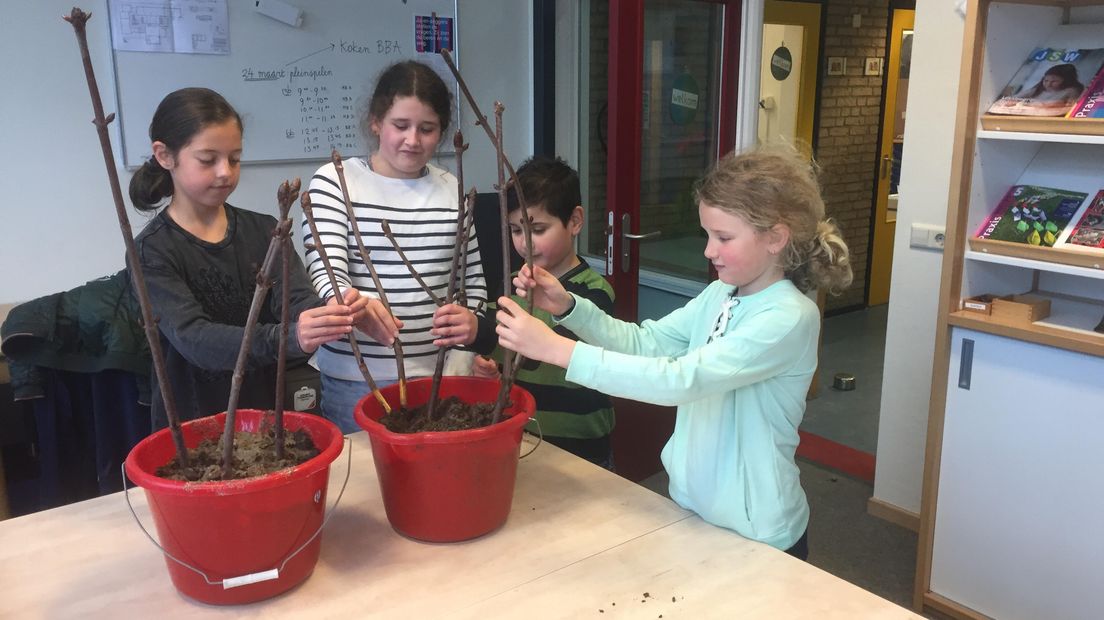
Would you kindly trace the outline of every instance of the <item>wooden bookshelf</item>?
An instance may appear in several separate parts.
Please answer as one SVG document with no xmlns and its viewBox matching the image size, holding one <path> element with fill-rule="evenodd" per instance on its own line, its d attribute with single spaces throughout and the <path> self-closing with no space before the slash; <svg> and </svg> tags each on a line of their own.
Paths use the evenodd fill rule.
<svg viewBox="0 0 1104 620">
<path fill-rule="evenodd" d="M 1104 136 L 1104 119 L 1074 119 L 1047 117 L 1036 117 L 982 114 L 980 120 L 982 129 L 991 131 L 1054 134 L 1063 134 L 1097 136 Z"/>
<path fill-rule="evenodd" d="M 1027 324 L 1019 324 L 1002 321 L 993 317 L 969 311 L 962 310 L 950 313 L 948 321 L 951 325 L 1053 347 L 1086 354 L 1104 357 L 1104 334 L 1095 334 L 1089 331 L 1052 325 L 1044 321 Z M 1102 315 L 1104 317 L 1104 307 L 1101 307 Z"/>
<path fill-rule="evenodd" d="M 964 259 L 968 261 L 976 261 L 1024 268 L 1042 272 L 1049 272 L 1067 274 L 1104 281 L 1104 269 L 1090 268 L 1047 261 L 1043 261 L 972 250 L 964 252 Z"/>
<path fill-rule="evenodd" d="M 1093 404 L 1104 401 L 1104 381 L 1070 379 L 1104 374 L 1104 335 L 1094 330 L 1104 317 L 1104 250 L 1063 244 L 1050 248 L 973 237 L 979 225 L 988 218 L 1011 186 L 1035 185 L 1083 193 L 1091 200 L 1104 184 L 1104 119 L 1039 118 L 984 114 L 1029 54 L 1038 47 L 1089 49 L 1104 48 L 1104 0 L 971 0 L 967 5 L 946 232 L 925 451 L 914 605 L 958 618 L 1027 617 L 1096 617 L 1098 593 L 1093 571 L 1103 546 L 1087 547 L 1080 542 L 1093 537 L 1092 526 L 1069 522 L 1068 515 L 1084 497 L 1084 482 L 1104 477 L 1104 464 L 1096 455 L 1095 438 L 1104 432 L 1104 418 Z M 1000 296 L 1025 293 L 1050 299 L 1050 313 L 1032 322 L 1025 316 L 986 314 L 964 309 L 962 300 L 988 294 Z M 1008 515 L 1034 500 L 1032 514 L 1020 522 Z"/>
<path fill-rule="evenodd" d="M 997 240 L 974 238 L 969 238 L 969 244 L 971 249 L 977 252 L 1002 256 L 1011 257 L 1044 263 L 1081 267 L 1094 270 L 1101 270 L 1101 277 L 1104 277 L 1104 250 L 1091 248 L 1078 248 L 1073 246 L 1049 247 L 1036 246 Z M 1035 265 L 1034 268 L 1046 268 L 1042 265 Z"/>
</svg>

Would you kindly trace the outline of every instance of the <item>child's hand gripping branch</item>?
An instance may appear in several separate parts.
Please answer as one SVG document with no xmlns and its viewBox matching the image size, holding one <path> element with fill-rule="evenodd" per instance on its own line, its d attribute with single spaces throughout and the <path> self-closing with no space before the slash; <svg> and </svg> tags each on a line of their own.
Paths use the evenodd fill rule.
<svg viewBox="0 0 1104 620">
<path fill-rule="evenodd" d="M 498 325 L 496 329 L 500 344 L 506 348 L 520 353 L 527 358 L 549 363 L 566 368 L 570 361 L 576 342 L 555 332 L 541 321 L 528 314 L 522 307 L 506 296 L 499 299 Z M 514 280 L 518 296 L 532 299 L 535 306 L 558 316 L 568 313 L 574 305 L 574 299 L 555 276 L 537 265 L 531 273 L 528 266 L 523 266 Z"/>
<path fill-rule="evenodd" d="M 513 280 L 518 296 L 529 299 L 530 295 L 535 306 L 551 313 L 555 316 L 562 316 L 568 313 L 574 306 L 574 299 L 566 290 L 557 277 L 542 267 L 535 264 L 531 273 L 528 265 L 523 265 Z"/>
<path fill-rule="evenodd" d="M 311 346 L 310 350 L 304 347 L 304 352 L 312 352 L 322 344 L 341 338 L 350 332 L 353 327 L 380 343 L 389 346 L 393 343 L 403 325 L 402 321 L 392 316 L 377 298 L 361 295 L 357 289 L 351 288 L 343 291 L 343 300 L 339 302 L 336 297 L 331 297 L 325 306 L 313 309 L 301 315 L 298 331 L 301 345 L 308 342 Z"/>
<path fill-rule="evenodd" d="M 505 296 L 498 300 L 500 310 L 497 316 L 499 324 L 496 330 L 501 346 L 517 352 L 528 358 L 566 368 L 570 361 L 576 342 L 556 333 L 541 321 L 527 313 L 524 308 Z"/>
<path fill-rule="evenodd" d="M 364 302 L 353 288 L 345 292 L 344 299 L 340 301 L 335 297 L 330 299 L 326 305 L 308 309 L 300 314 L 296 323 L 296 334 L 301 350 L 305 353 L 312 353 L 324 344 L 344 336 L 351 331 L 358 313 L 364 313 Z"/>
<path fill-rule="evenodd" d="M 356 328 L 378 342 L 390 347 L 398 336 L 400 329 L 405 325 L 402 321 L 392 315 L 378 298 L 361 295 L 358 300 L 352 303 L 350 307 L 353 311 L 353 323 Z M 349 304 L 350 293 L 360 294 L 356 287 L 345 291 L 346 304 Z M 334 303 L 334 298 L 330 298 L 330 303 Z"/>
<path fill-rule="evenodd" d="M 434 312 L 431 333 L 436 339 L 432 342 L 436 346 L 441 347 L 470 345 L 475 341 L 478 330 L 478 319 L 469 309 L 454 303 L 449 303 L 441 306 Z"/>
<path fill-rule="evenodd" d="M 497 361 L 481 355 L 477 355 L 473 357 L 472 366 L 472 376 L 489 379 L 498 379 L 501 374 Z"/>
<path fill-rule="evenodd" d="M 306 353 L 312 353 L 321 345 L 343 337 L 355 327 L 379 342 L 390 345 L 394 340 L 403 323 L 391 316 L 377 299 L 360 295 L 356 288 L 345 289 L 341 301 L 332 296 L 325 306 L 308 309 L 300 314 L 297 324 L 296 332 L 300 347 Z"/>
</svg>

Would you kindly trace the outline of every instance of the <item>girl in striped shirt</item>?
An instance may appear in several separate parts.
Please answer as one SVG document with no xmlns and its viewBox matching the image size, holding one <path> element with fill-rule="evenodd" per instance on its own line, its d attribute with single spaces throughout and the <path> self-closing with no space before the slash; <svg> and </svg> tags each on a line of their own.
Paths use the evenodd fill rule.
<svg viewBox="0 0 1104 620">
<path fill-rule="evenodd" d="M 382 325 L 389 326 L 390 335 L 377 342 L 358 332 L 358 344 L 372 377 L 381 387 L 398 380 L 392 344 L 396 335 L 402 340 L 407 378 L 432 375 L 437 349 L 430 331 L 437 305 L 414 279 L 389 240 L 383 234 L 381 223 L 387 221 L 397 242 L 429 287 L 440 297 L 445 297 L 454 246 L 458 205 L 457 180 L 450 172 L 429 163 L 451 121 L 451 96 L 443 80 L 427 65 L 409 60 L 391 66 L 380 75 L 362 122 L 362 130 L 378 146 L 369 156 L 349 158 L 342 165 L 357 224 L 395 316 L 385 311 L 363 259 L 359 255 L 334 164 L 326 164 L 314 174 L 309 190 L 319 234 L 342 291 L 354 287 L 370 299 L 367 311 Z M 316 361 L 322 376 L 322 411 L 346 433 L 359 430 L 352 416 L 356 402 L 369 391 L 347 341 L 332 341 L 318 350 Z M 467 304 L 473 307 L 486 299 L 486 290 L 477 242 L 474 238 L 469 243 L 465 279 Z M 324 301 L 340 293 L 333 291 L 317 250 L 307 252 L 309 277 Z M 310 228 L 303 222 L 304 242 L 313 244 Z"/>
</svg>

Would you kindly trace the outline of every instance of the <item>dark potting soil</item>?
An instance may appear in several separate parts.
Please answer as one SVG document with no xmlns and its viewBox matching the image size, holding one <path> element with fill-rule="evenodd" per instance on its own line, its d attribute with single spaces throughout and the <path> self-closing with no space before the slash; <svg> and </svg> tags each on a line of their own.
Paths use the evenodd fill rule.
<svg viewBox="0 0 1104 620">
<path fill-rule="evenodd" d="M 491 424 L 495 403 L 465 403 L 455 396 L 451 396 L 438 403 L 432 420 L 428 419 L 426 414 L 428 403 L 410 409 L 406 408 L 396 409 L 381 418 L 380 422 L 389 430 L 396 433 L 408 433 L 466 430 L 484 427 Z"/>
<path fill-rule="evenodd" d="M 264 475 L 295 466 L 317 456 L 319 451 L 308 433 L 301 429 L 284 433 L 284 459 L 276 459 L 274 429 L 269 428 L 264 432 L 238 432 L 234 434 L 233 472 L 230 479 L 240 479 Z M 156 471 L 157 476 L 168 479 L 194 482 L 217 481 L 222 480 L 222 442 L 220 437 L 212 439 L 205 439 L 195 448 L 189 451 L 190 466 L 186 471 L 182 470 L 177 456 Z"/>
</svg>

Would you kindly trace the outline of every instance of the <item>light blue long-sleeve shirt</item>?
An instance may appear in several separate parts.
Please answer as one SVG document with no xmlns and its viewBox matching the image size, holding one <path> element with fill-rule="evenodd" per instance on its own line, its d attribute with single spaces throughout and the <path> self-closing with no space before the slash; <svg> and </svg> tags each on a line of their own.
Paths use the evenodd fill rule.
<svg viewBox="0 0 1104 620">
<path fill-rule="evenodd" d="M 662 452 L 662 461 L 670 477 L 669 495 L 680 505 L 699 514 L 705 520 L 780 549 L 792 547 L 807 528 L 809 511 L 794 457 L 799 440 L 798 427 L 805 411 L 805 397 L 817 364 L 817 347 L 820 324 L 818 307 L 787 279 L 754 294 L 732 298 L 733 287 L 716 280 L 688 304 L 657 321 L 647 320 L 638 325 L 613 319 L 581 297 L 561 323 L 580 336 L 567 369 L 567 380 L 616 396 L 664 405 L 678 405 L 675 429 Z M 731 314 L 719 335 L 711 337 L 729 310 Z"/>
</svg>

